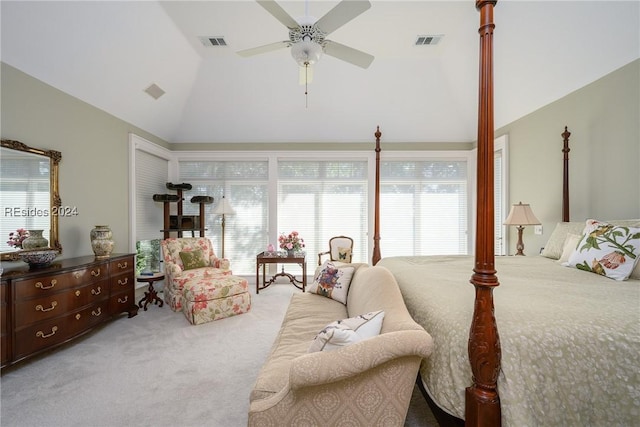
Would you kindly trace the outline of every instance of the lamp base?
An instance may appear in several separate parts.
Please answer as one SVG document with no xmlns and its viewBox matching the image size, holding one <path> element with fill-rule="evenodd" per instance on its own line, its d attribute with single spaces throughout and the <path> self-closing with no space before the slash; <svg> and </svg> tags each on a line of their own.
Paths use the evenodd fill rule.
<svg viewBox="0 0 640 427">
<path fill-rule="evenodd" d="M 522 235 L 524 228 L 523 226 L 517 226 L 518 234 L 518 241 L 516 247 L 517 251 L 515 255 L 518 256 L 525 256 L 524 251 L 523 253 L 524 247 L 523 241 L 522 239 Z"/>
</svg>

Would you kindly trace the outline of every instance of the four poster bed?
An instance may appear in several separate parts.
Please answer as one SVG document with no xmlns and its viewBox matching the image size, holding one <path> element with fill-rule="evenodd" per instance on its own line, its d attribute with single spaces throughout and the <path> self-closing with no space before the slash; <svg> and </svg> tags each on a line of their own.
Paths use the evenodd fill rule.
<svg viewBox="0 0 640 427">
<path fill-rule="evenodd" d="M 638 317 L 640 298 L 640 263 L 635 262 L 640 251 L 626 255 L 627 267 L 637 264 L 627 281 L 617 280 L 563 265 L 560 261 L 571 261 L 589 234 L 603 224 L 594 224 L 587 230 L 585 222 L 569 223 L 568 176 L 569 130 L 564 131 L 563 215 L 541 255 L 495 257 L 494 247 L 492 43 L 494 1 L 477 0 L 476 5 L 480 13 L 480 91 L 479 96 L 476 240 L 474 256 L 423 256 L 381 258 L 379 227 L 380 130 L 376 132 L 376 169 L 374 243 L 372 263 L 387 267 L 396 277 L 411 315 L 434 337 L 435 348 L 432 355 L 422 363 L 419 381 L 432 401 L 441 409 L 471 426 L 580 425 L 637 425 L 640 414 L 640 324 Z M 629 220 L 618 223 L 640 239 L 640 220 Z"/>
</svg>

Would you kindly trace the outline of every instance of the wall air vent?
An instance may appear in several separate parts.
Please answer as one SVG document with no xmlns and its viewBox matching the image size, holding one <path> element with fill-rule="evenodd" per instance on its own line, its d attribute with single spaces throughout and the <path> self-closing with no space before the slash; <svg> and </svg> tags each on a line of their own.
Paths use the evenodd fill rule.
<svg viewBox="0 0 640 427">
<path fill-rule="evenodd" d="M 207 47 L 223 47 L 227 46 L 227 44 L 223 37 L 219 36 L 201 36 L 199 38 L 202 44 Z"/>
<path fill-rule="evenodd" d="M 443 35 L 418 35 L 415 44 L 417 46 L 435 45 L 438 44 L 441 39 L 442 39 Z"/>
</svg>

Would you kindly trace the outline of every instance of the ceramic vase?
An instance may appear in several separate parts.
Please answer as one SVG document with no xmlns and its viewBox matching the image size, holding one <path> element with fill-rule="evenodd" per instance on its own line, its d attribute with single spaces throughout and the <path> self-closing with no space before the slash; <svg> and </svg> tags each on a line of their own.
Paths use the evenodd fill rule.
<svg viewBox="0 0 640 427">
<path fill-rule="evenodd" d="M 48 241 L 42 234 L 44 230 L 28 230 L 29 236 L 22 242 L 22 246 L 23 250 L 32 250 L 42 248 L 48 248 Z"/>
<path fill-rule="evenodd" d="M 97 225 L 90 231 L 90 237 L 92 249 L 97 259 L 98 258 L 105 258 L 109 257 L 113 250 L 114 246 L 114 242 L 112 238 L 112 231 L 108 225 Z"/>
</svg>

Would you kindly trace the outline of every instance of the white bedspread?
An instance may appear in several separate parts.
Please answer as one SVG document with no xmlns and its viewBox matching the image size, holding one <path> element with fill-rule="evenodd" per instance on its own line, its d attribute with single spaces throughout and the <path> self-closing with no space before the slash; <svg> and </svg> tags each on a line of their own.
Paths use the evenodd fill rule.
<svg viewBox="0 0 640 427">
<path fill-rule="evenodd" d="M 502 366 L 498 381 L 503 426 L 640 426 L 640 280 L 616 281 L 595 274 L 564 267 L 553 260 L 539 256 L 515 257 L 496 257 L 496 269 L 500 285 L 494 291 L 494 305 L 502 352 Z M 468 282 L 472 274 L 473 256 L 430 256 L 426 257 L 394 257 L 382 259 L 378 264 L 391 270 L 398 282 L 410 313 L 434 338 L 434 353 L 422 363 L 421 374 L 425 386 L 436 403 L 446 411 L 460 418 L 464 418 L 464 391 L 471 383 L 471 371 L 468 360 L 467 346 L 474 299 L 474 287 Z"/>
</svg>

